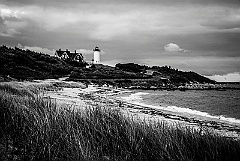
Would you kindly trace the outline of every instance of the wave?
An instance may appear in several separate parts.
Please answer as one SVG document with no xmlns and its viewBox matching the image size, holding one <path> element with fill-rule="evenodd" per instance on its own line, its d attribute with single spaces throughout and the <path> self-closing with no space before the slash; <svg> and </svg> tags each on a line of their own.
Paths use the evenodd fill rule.
<svg viewBox="0 0 240 161">
<path fill-rule="evenodd" d="M 121 97 L 124 101 L 129 102 L 133 103 L 131 102 L 133 101 L 141 101 L 142 99 L 141 95 L 142 96 L 143 95 L 147 95 L 151 93 L 141 92 L 136 92 L 138 93 L 134 93 L 128 96 Z"/>
<path fill-rule="evenodd" d="M 209 114 L 209 113 L 196 110 L 195 110 L 188 108 L 173 106 L 160 106 L 148 104 L 142 102 L 142 95 L 147 95 L 151 93 L 140 92 L 136 92 L 138 93 L 135 93 L 125 97 L 121 97 L 123 101 L 125 101 L 132 104 L 140 106 L 147 107 L 152 109 L 161 110 L 167 111 L 180 114 L 188 114 L 194 116 L 199 116 L 203 117 L 217 120 L 227 122 L 233 123 L 240 124 L 240 120 L 235 118 L 226 117 L 221 115 L 217 116 Z"/>
</svg>

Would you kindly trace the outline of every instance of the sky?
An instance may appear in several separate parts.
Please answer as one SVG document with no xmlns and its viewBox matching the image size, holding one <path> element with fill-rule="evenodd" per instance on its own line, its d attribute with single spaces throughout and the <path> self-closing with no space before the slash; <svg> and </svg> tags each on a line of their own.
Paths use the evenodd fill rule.
<svg viewBox="0 0 240 161">
<path fill-rule="evenodd" d="M 218 81 L 240 81 L 240 0 L 232 0 L 230 1 L 222 0 L 135 0 L 28 0 L 0 0 L 0 45 L 15 46 L 53 55 L 56 50 L 61 48 L 63 50 L 68 49 L 72 51 L 77 50 L 83 53 L 88 62 L 93 58 L 93 47 L 98 46 L 102 50 L 101 61 L 103 64 L 114 65 L 117 63 L 127 63 L 132 62 L 151 66 L 155 65 L 162 66 L 166 65 L 175 68 L 186 71 L 193 71 Z"/>
</svg>

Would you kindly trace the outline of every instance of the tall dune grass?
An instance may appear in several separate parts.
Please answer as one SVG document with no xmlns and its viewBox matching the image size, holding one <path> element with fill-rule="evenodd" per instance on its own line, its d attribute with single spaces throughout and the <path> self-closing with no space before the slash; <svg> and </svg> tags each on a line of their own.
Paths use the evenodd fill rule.
<svg viewBox="0 0 240 161">
<path fill-rule="evenodd" d="M 97 107 L 90 107 L 84 111 L 75 110 L 67 108 L 58 108 L 55 102 L 49 99 L 45 99 L 39 95 L 25 89 L 12 86 L 0 85 L 0 160 L 81 160 L 85 161 L 96 160 L 143 161 L 168 160 L 166 161 L 183 160 L 239 160 L 240 154 L 240 142 L 235 140 L 215 135 L 208 131 L 203 132 L 192 128 L 179 126 L 175 127 L 170 126 L 162 122 L 155 122 L 147 123 L 144 121 L 135 121 L 132 117 L 124 115 L 119 111 L 115 109 L 96 106 Z"/>
</svg>

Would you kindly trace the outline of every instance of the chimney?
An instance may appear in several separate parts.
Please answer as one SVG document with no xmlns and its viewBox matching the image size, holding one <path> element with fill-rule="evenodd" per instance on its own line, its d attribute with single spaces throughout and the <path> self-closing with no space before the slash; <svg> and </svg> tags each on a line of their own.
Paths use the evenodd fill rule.
<svg viewBox="0 0 240 161">
<path fill-rule="evenodd" d="M 68 51 L 68 49 L 65 50 Z"/>
<path fill-rule="evenodd" d="M 76 49 L 75 52 L 76 54 Z"/>
<path fill-rule="evenodd" d="M 61 51 L 61 48 L 58 50 Z"/>
</svg>

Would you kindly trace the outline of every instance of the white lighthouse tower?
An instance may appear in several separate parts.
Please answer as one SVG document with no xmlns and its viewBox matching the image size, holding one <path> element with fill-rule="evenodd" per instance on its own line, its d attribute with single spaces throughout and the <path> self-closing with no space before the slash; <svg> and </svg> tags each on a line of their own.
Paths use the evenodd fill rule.
<svg viewBox="0 0 240 161">
<path fill-rule="evenodd" d="M 94 62 L 92 63 L 96 64 L 100 64 L 100 52 L 101 52 L 98 46 L 96 46 L 94 50 L 93 48 L 94 54 Z"/>
</svg>

